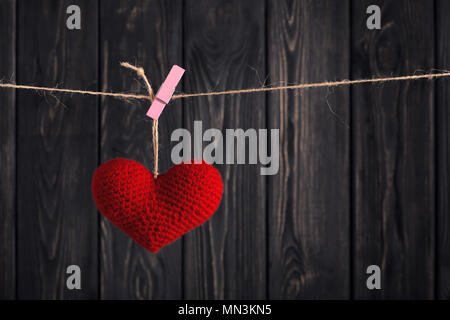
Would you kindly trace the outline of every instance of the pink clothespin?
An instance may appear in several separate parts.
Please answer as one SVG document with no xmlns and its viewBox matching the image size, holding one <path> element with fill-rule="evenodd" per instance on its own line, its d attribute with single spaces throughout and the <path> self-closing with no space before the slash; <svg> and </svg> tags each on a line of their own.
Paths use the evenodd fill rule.
<svg viewBox="0 0 450 320">
<path fill-rule="evenodd" d="M 166 105 L 171 99 L 177 85 L 181 79 L 185 71 L 184 69 L 174 64 L 169 73 L 159 89 L 146 115 L 154 120 L 158 119 L 162 111 Z"/>
</svg>

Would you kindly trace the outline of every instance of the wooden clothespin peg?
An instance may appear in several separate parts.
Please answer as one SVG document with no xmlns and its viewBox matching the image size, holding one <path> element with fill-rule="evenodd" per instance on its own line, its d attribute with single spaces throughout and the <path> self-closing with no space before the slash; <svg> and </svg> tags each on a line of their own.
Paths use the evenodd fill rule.
<svg viewBox="0 0 450 320">
<path fill-rule="evenodd" d="M 174 92 L 177 85 L 181 79 L 185 71 L 184 69 L 174 64 L 169 73 L 159 89 L 146 115 L 152 119 L 157 120 L 164 108 L 169 102 Z"/>
</svg>

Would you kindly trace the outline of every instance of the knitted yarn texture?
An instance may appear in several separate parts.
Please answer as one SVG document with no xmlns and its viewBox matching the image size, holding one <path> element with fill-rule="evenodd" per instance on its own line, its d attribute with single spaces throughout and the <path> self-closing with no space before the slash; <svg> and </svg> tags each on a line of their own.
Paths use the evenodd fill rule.
<svg viewBox="0 0 450 320">
<path fill-rule="evenodd" d="M 174 241 L 184 234 L 208 220 L 217 209 L 220 203 L 223 191 L 223 184 L 219 172 L 212 166 L 202 161 L 202 164 L 184 163 L 173 166 L 167 173 L 161 174 L 155 179 L 152 173 L 139 163 L 133 160 L 118 158 L 107 161 L 98 168 L 94 174 L 92 184 L 93 197 L 100 212 L 141 246 L 154 253 L 164 246 Z"/>
</svg>

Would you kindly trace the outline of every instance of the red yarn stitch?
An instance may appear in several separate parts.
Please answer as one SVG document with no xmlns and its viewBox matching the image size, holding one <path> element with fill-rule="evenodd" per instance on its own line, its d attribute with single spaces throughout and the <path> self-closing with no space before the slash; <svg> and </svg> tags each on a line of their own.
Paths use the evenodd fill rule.
<svg viewBox="0 0 450 320">
<path fill-rule="evenodd" d="M 139 163 L 133 160 L 118 158 L 106 162 L 99 167 L 94 174 L 92 184 L 92 191 L 98 210 L 115 225 L 148 250 L 155 253 L 162 247 L 177 239 L 187 232 L 208 220 L 219 206 L 223 191 L 223 184 L 219 172 L 212 166 L 203 161 L 199 164 L 188 164 L 184 163 L 174 166 L 165 174 L 161 174 L 155 180 L 152 173 Z"/>
</svg>

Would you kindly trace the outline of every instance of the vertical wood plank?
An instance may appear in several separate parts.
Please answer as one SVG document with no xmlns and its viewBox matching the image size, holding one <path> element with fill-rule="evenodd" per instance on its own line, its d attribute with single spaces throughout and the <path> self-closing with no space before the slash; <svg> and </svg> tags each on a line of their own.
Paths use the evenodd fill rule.
<svg viewBox="0 0 450 320">
<path fill-rule="evenodd" d="M 355 299 L 395 299 L 434 298 L 434 227 L 435 211 L 434 190 L 434 87 L 431 81 L 402 82 L 352 87 L 353 109 L 354 218 L 355 229 L 354 281 Z M 434 66 L 433 2 L 424 0 L 418 1 L 377 1 L 353 1 L 352 79 L 412 74 L 420 70 L 430 71 Z M 373 3 L 381 7 L 382 30 L 368 30 L 366 26 L 366 8 Z M 381 267 L 381 290 L 368 290 L 366 286 L 366 268 L 373 263 Z"/>
<path fill-rule="evenodd" d="M 97 165 L 98 99 L 90 97 L 42 94 L 34 92 L 20 91 L 17 95 L 18 121 L 18 173 L 17 177 L 18 191 L 17 197 L 18 205 L 18 299 L 61 299 L 96 298 L 98 289 L 97 246 L 97 214 L 90 190 L 91 177 Z M 69 1 L 42 0 L 38 1 L 18 1 L 18 82 L 46 86 L 60 85 L 64 87 L 97 90 L 97 2 L 85 0 Z M 66 29 L 67 7 L 73 4 L 80 5 L 82 17 L 82 30 L 70 30 Z M 68 290 L 66 286 L 66 268 L 73 263 L 81 268 L 81 290 Z"/>
<path fill-rule="evenodd" d="M 450 299 L 450 204 L 449 200 L 450 196 L 450 124 L 450 113 L 449 109 L 450 93 L 450 82 L 445 79 L 436 81 L 436 123 L 437 169 L 436 173 L 437 185 L 437 224 L 436 228 L 437 236 L 437 267 L 438 273 L 436 276 L 437 294 L 437 298 L 442 299 Z M 436 46 L 437 50 L 436 55 L 436 68 L 446 70 L 450 69 L 450 21 L 448 18 L 448 12 L 450 12 L 450 1 L 436 0 Z"/>
<path fill-rule="evenodd" d="M 214 165 L 221 173 L 224 184 L 224 192 L 221 205 L 210 221 L 185 236 L 184 271 L 185 297 L 191 299 L 260 299 L 266 297 L 266 212 L 265 177 L 260 175 L 260 165 Z M 187 92 L 233 89 L 261 86 L 258 75 L 263 78 L 265 74 L 264 3 L 260 1 L 197 1 L 187 0 L 185 8 L 185 53 L 185 66 L 187 70 L 184 84 Z M 185 100 L 185 126 L 193 134 L 194 120 L 202 121 L 203 132 L 210 128 L 218 128 L 225 135 L 225 129 L 265 129 L 265 95 L 236 95 L 190 99 Z"/>
<path fill-rule="evenodd" d="M 146 90 L 141 80 L 135 73 L 119 66 L 119 62 L 126 61 L 143 67 L 150 82 L 156 92 L 173 64 L 182 65 L 182 0 L 172 0 L 110 1 L 101 1 L 101 67 L 102 89 L 110 91 L 135 91 L 146 95 Z M 105 299 L 180 299 L 182 292 L 181 269 L 182 263 L 181 240 L 162 249 L 156 254 L 150 253 L 135 243 L 126 235 L 110 223 L 105 217 L 101 219 L 101 297 Z M 118 157 L 130 158 L 140 162 L 153 171 L 152 128 L 152 120 L 145 115 L 149 106 L 148 102 L 138 101 L 130 102 L 103 98 L 101 105 L 101 162 Z M 159 138 L 160 148 L 159 159 L 160 171 L 164 172 L 171 166 L 170 153 L 171 149 L 170 138 L 171 131 L 182 126 L 182 113 L 181 102 L 173 102 L 165 109 L 159 120 Z"/>
<path fill-rule="evenodd" d="M 0 118 L 0 229 L 0 299 L 14 299 L 16 294 L 15 279 L 16 281 L 16 250 L 15 233 L 16 227 L 15 196 L 16 150 L 16 116 L 15 91 L 10 89 L 1 89 L 0 94 L 0 109 L 2 110 Z M 16 37 L 16 4 L 15 0 L 0 1 L 0 77 L 7 81 L 15 81 L 16 47 L 15 39 Z"/>
<path fill-rule="evenodd" d="M 276 299 L 325 298 L 342 299 L 350 296 L 349 231 L 350 196 L 349 191 L 349 88 L 339 88 L 330 91 L 324 88 L 301 91 L 281 91 L 270 94 L 268 103 L 270 124 L 271 128 L 280 128 L 280 170 L 278 175 L 269 178 L 269 267 L 269 297 Z M 349 1 L 315 1 L 269 1 L 268 15 L 269 45 L 269 72 L 272 84 L 305 83 L 349 78 Z"/>
</svg>

